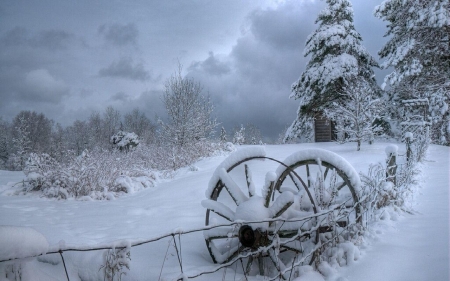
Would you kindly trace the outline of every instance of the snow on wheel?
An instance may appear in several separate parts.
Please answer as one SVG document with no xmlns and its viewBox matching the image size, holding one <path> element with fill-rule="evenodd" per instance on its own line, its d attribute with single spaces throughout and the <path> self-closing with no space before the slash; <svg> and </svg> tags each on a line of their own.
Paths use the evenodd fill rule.
<svg viewBox="0 0 450 281">
<path fill-rule="evenodd" d="M 290 271 L 289 267 L 296 262 L 302 264 L 311 264 L 320 249 L 319 242 L 326 242 L 328 232 L 337 231 L 345 235 L 343 229 L 351 224 L 349 220 L 361 222 L 358 208 L 353 214 L 353 218 L 343 210 L 354 205 L 358 200 L 359 177 L 352 167 L 342 158 L 331 152 L 323 150 L 310 150 L 297 152 L 289 157 L 283 162 L 266 156 L 263 147 L 253 147 L 240 150 L 232 154 L 218 166 L 211 179 L 206 194 L 207 200 L 202 201 L 202 205 L 207 208 L 205 224 L 214 228 L 204 231 L 205 242 L 214 263 L 232 263 L 238 260 L 242 261 L 242 269 L 245 274 L 276 275 L 287 277 Z M 250 163 L 256 159 L 264 159 L 278 162 L 279 166 L 276 172 L 266 172 L 265 180 L 259 196 L 256 191 L 252 176 Z M 323 215 L 319 213 L 330 208 L 337 208 Z"/>
</svg>

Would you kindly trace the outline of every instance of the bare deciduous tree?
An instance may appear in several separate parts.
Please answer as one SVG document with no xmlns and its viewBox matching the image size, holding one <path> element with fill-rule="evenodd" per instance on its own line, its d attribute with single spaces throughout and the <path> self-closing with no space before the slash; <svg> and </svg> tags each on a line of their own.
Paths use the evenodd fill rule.
<svg viewBox="0 0 450 281">
<path fill-rule="evenodd" d="M 191 78 L 182 77 L 181 73 L 182 69 L 180 64 L 178 71 L 167 80 L 165 86 L 165 91 L 163 97 L 163 101 L 167 111 L 169 121 L 165 123 L 159 119 L 161 127 L 161 140 L 166 144 L 170 144 L 181 147 L 191 144 L 211 136 L 217 124 L 215 119 L 211 116 L 214 108 L 208 96 L 201 95 L 202 87 L 200 83 L 196 82 Z"/>
</svg>

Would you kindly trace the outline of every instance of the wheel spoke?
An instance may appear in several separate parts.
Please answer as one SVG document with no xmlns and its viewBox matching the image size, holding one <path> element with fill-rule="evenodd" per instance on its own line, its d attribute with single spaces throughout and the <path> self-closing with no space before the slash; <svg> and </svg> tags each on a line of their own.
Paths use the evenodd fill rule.
<svg viewBox="0 0 450 281">
<path fill-rule="evenodd" d="M 245 174 L 247 185 L 249 197 L 251 197 L 255 195 L 255 187 L 252 180 L 252 175 L 247 164 L 244 165 L 245 169 Z"/>
<path fill-rule="evenodd" d="M 284 213 L 294 202 L 294 197 L 292 193 L 290 192 L 285 192 L 281 194 L 280 194 L 274 202 L 269 208 L 270 212 L 273 214 L 272 218 L 274 218 L 278 217 Z"/>
<path fill-rule="evenodd" d="M 240 254 L 245 248 L 244 246 L 241 246 L 239 247 L 233 252 L 230 251 L 230 255 L 228 257 L 223 263 L 224 263 L 228 262 L 232 260 Z"/>
<path fill-rule="evenodd" d="M 247 200 L 248 200 L 248 198 L 242 191 L 232 178 L 230 176 L 224 168 L 222 168 L 219 173 L 220 178 L 222 182 L 223 182 L 226 189 L 234 201 L 235 201 L 236 205 L 239 205 Z"/>
<path fill-rule="evenodd" d="M 259 254 L 258 258 L 258 262 L 259 272 L 261 276 L 264 276 L 264 259 L 262 255 L 263 254 Z"/>
<path fill-rule="evenodd" d="M 304 165 L 306 166 L 307 178 L 308 184 L 308 188 L 312 187 L 311 186 L 310 177 L 310 171 L 309 166 L 308 164 Z"/>
<path fill-rule="evenodd" d="M 250 256 L 248 259 L 245 270 L 245 274 L 248 275 L 250 273 L 251 267 L 253 263 L 253 256 Z"/>
<path fill-rule="evenodd" d="M 323 179 L 325 180 L 327 178 L 328 170 L 329 172 L 329 167 L 326 167 L 326 170 L 325 170 Z"/>
<path fill-rule="evenodd" d="M 347 185 L 347 184 L 345 181 L 343 182 L 337 187 L 337 191 L 341 190 L 343 187 Z"/>
<path fill-rule="evenodd" d="M 207 208 L 208 209 L 222 217 L 231 222 L 233 221 L 234 216 L 234 212 L 228 207 L 222 203 L 217 201 L 211 200 L 203 200 L 201 203 L 203 207 Z"/>
<path fill-rule="evenodd" d="M 210 241 L 218 239 L 226 239 L 237 238 L 238 236 L 239 235 L 232 230 L 228 228 L 220 228 L 216 229 L 212 229 L 204 232 L 204 238 Z"/>
<path fill-rule="evenodd" d="M 286 276 L 285 278 L 284 274 L 281 274 L 286 268 L 286 267 L 276 254 L 274 249 L 269 249 L 268 252 L 270 260 L 271 260 L 278 272 L 280 272 L 280 276 L 283 280 L 286 280 Z"/>
</svg>

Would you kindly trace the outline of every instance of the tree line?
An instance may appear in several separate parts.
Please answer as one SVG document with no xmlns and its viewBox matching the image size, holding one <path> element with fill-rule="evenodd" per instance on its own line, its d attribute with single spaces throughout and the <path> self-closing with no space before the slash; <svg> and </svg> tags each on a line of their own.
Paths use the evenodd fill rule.
<svg viewBox="0 0 450 281">
<path fill-rule="evenodd" d="M 150 120 L 143 111 L 137 108 L 122 115 L 115 107 L 109 106 L 102 112 L 94 112 L 85 120 L 76 120 L 70 126 L 64 127 L 60 124 L 48 118 L 42 113 L 24 110 L 17 114 L 11 122 L 0 119 L 0 169 L 22 170 L 25 166 L 30 153 L 45 154 L 59 162 L 69 161 L 70 156 L 79 156 L 85 151 L 101 150 L 108 151 L 117 149 L 127 151 L 132 147 L 141 146 L 151 146 L 156 154 L 167 161 L 177 161 L 181 163 L 161 163 L 155 166 L 163 168 L 171 167 L 177 168 L 181 165 L 190 163 L 199 157 L 205 156 L 213 150 L 213 142 L 220 143 L 232 142 L 236 144 L 262 144 L 262 135 L 256 126 L 251 124 L 236 126 L 232 132 L 233 137 L 227 135 L 225 128 L 221 128 L 220 135 L 215 134 L 219 124 L 213 116 L 214 106 L 208 96 L 202 94 L 202 85 L 191 78 L 181 76 L 181 65 L 177 72 L 172 75 L 166 82 L 162 99 L 168 115 L 167 121 L 159 118 L 155 121 Z M 170 152 L 179 155 L 170 157 L 161 157 Z"/>
</svg>

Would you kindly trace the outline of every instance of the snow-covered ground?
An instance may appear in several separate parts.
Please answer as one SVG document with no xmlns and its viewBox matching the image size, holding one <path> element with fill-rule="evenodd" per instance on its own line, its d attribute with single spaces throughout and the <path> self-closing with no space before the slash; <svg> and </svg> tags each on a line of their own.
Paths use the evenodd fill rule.
<svg viewBox="0 0 450 281">
<path fill-rule="evenodd" d="M 31 227 L 43 235 L 52 249 L 61 245 L 77 247 L 96 246 L 118 240 L 136 240 L 157 237 L 177 229 L 186 230 L 203 227 L 205 222 L 205 209 L 200 205 L 214 170 L 226 156 L 218 156 L 200 161 L 195 165 L 199 170 L 181 169 L 171 181 L 159 182 L 156 187 L 147 189 L 109 201 L 50 200 L 33 195 L 21 196 L 10 196 L 14 189 L 11 184 L 25 178 L 21 172 L 0 171 L 0 225 Z M 422 185 L 413 204 L 413 214 L 404 213 L 375 224 L 361 251 L 363 256 L 352 265 L 341 268 L 335 273 L 328 280 L 412 280 L 449 280 L 449 148 L 432 145 L 420 178 Z M 131 268 L 121 280 L 171 280 L 180 274 L 179 262 L 170 238 L 131 248 Z M 355 152 L 355 144 L 340 145 L 332 143 L 285 145 L 270 145 L 265 147 L 268 156 L 281 160 L 300 149 L 309 148 L 321 148 L 334 151 L 349 161 L 357 171 L 366 172 L 370 163 L 384 162 L 387 143 L 377 143 L 371 146 L 363 145 L 361 151 Z M 201 231 L 181 236 L 181 248 L 183 271 L 188 274 L 214 268 Z M 103 251 L 91 252 L 65 252 L 64 256 L 71 280 L 103 280 L 100 269 Z M 60 256 L 53 254 L 29 261 L 21 267 L 23 280 L 66 280 Z M 264 176 L 267 171 L 274 171 L 277 164 L 259 161 L 253 164 L 252 171 L 258 193 L 264 182 Z M 235 276 L 233 267 L 200 277 L 194 280 L 241 280 L 242 276 Z M 304 274 L 304 281 L 316 280 L 314 274 Z M 401 154 L 404 150 L 403 145 L 399 144 Z"/>
</svg>

